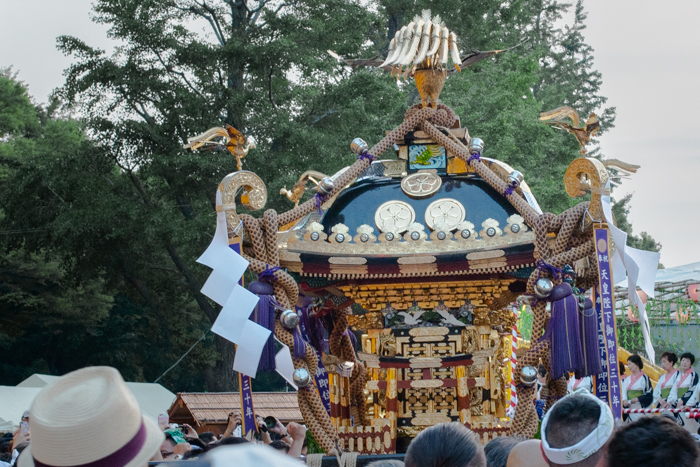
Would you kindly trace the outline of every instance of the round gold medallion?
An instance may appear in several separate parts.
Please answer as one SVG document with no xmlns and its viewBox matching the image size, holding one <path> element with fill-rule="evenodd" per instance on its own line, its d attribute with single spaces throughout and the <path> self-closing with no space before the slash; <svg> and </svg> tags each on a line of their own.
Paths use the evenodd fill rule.
<svg viewBox="0 0 700 467">
<path fill-rule="evenodd" d="M 439 190 L 442 184 L 442 180 L 440 176 L 432 172 L 418 172 L 404 178 L 401 183 L 401 187 L 405 194 L 411 197 L 418 198 L 423 198 L 431 196 Z"/>
<path fill-rule="evenodd" d="M 390 232 L 396 234 L 404 233 L 415 220 L 415 212 L 409 204 L 398 200 L 393 200 L 384 203 L 375 211 L 375 223 L 378 229 L 382 232 Z"/>
<path fill-rule="evenodd" d="M 461 223 L 465 220 L 466 211 L 463 205 L 457 200 L 448 198 L 444 198 L 435 201 L 428 206 L 425 213 L 425 220 L 427 225 L 433 230 L 453 231 Z"/>
</svg>

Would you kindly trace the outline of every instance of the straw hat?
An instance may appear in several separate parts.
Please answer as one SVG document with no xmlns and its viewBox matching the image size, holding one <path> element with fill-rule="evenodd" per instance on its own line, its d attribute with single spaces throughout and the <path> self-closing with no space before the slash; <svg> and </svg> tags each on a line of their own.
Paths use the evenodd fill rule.
<svg viewBox="0 0 700 467">
<path fill-rule="evenodd" d="M 147 417 L 143 417 L 135 397 L 126 386 L 120 374 L 116 369 L 108 367 L 88 367 L 65 375 L 39 392 L 30 406 L 31 443 L 22 453 L 18 461 L 19 467 L 59 467 L 89 464 L 93 467 L 141 467 L 149 461 L 160 447 L 165 437 L 155 421 Z"/>
</svg>

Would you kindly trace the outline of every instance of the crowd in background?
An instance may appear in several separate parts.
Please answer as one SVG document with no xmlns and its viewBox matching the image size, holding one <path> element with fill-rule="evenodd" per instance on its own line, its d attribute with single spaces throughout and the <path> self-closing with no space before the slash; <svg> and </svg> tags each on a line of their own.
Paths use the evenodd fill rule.
<svg viewBox="0 0 700 467">
<path fill-rule="evenodd" d="M 149 462 L 182 461 L 193 467 L 226 466 L 236 467 L 274 465 L 320 465 L 317 457 L 307 456 L 308 442 L 306 426 L 292 422 L 285 425 L 274 417 L 257 417 L 258 430 L 242 434 L 240 415 L 231 413 L 224 434 L 217 437 L 213 432 L 198 433 L 189 425 L 169 424 L 167 420 L 155 421 L 142 415 L 135 399 L 115 369 L 106 367 L 90 367 L 68 374 L 40 392 L 24 416 L 19 430 L 2 438 L 0 442 L 0 467 L 90 466 L 95 467 L 145 467 Z M 573 386 L 571 394 L 557 401 L 547 412 L 542 421 L 539 439 L 525 440 L 514 437 L 499 437 L 483 446 L 475 433 L 459 423 L 440 424 L 424 429 L 410 444 L 403 461 L 382 460 L 369 464 L 375 467 L 512 467 L 526 466 L 635 467 L 669 465 L 688 467 L 700 465 L 698 438 L 679 425 L 673 415 L 642 416 L 621 425 L 615 423 L 610 407 L 584 388 Z M 663 382 L 675 378 L 677 405 L 691 403 L 698 377 L 683 367 L 684 359 L 693 364 L 694 356 L 681 355 L 681 375 L 671 374 L 675 355 L 666 353 L 664 367 L 669 375 Z M 632 374 L 626 378 L 626 405 L 638 403 L 648 394 L 645 382 L 643 393 L 633 393 L 643 365 L 638 357 L 633 356 L 627 361 Z M 665 384 L 651 402 L 662 408 L 669 403 L 672 387 L 666 393 Z"/>
</svg>

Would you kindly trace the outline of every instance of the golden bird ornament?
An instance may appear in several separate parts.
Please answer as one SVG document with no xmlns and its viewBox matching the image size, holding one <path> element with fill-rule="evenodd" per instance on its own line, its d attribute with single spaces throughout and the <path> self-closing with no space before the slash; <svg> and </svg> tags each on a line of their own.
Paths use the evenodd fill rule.
<svg viewBox="0 0 700 467">
<path fill-rule="evenodd" d="M 563 106 L 551 111 L 541 113 L 540 118 L 545 124 L 563 129 L 568 132 L 574 135 L 578 141 L 580 146 L 580 152 L 583 157 L 586 153 L 586 146 L 597 133 L 600 128 L 600 123 L 595 113 L 591 113 L 585 123 L 581 125 L 578 113 L 570 107 Z M 566 122 L 567 119 L 571 121 L 571 124 Z"/>
</svg>

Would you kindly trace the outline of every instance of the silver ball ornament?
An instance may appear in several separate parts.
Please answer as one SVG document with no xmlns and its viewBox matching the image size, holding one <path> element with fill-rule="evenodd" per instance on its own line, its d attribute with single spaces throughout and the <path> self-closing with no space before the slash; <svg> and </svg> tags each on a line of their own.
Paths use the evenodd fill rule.
<svg viewBox="0 0 700 467">
<path fill-rule="evenodd" d="M 295 384 L 300 388 L 304 388 L 304 387 L 308 386 L 311 381 L 311 377 L 309 371 L 305 368 L 296 368 L 293 374 L 293 380 Z"/>
<path fill-rule="evenodd" d="M 483 150 L 484 146 L 484 143 L 482 139 L 478 138 L 472 138 L 469 143 L 469 144 L 468 148 L 471 154 L 477 154 L 475 153 L 481 154 Z"/>
<path fill-rule="evenodd" d="M 537 381 L 537 371 L 534 367 L 530 366 L 526 366 L 522 368 L 520 378 L 521 382 L 527 386 L 534 386 Z"/>
<path fill-rule="evenodd" d="M 514 184 L 515 187 L 518 187 L 523 182 L 524 178 L 523 174 L 520 171 L 514 170 L 508 175 L 508 180 L 510 184 Z"/>
<path fill-rule="evenodd" d="M 286 328 L 290 329 L 294 329 L 298 326 L 300 321 L 299 317 L 295 311 L 290 309 L 283 311 L 280 315 L 280 321 Z"/>
<path fill-rule="evenodd" d="M 352 140 L 351 145 L 351 149 L 355 154 L 360 155 L 368 151 L 369 147 L 367 143 L 361 138 L 356 138 Z"/>
<path fill-rule="evenodd" d="M 319 182 L 318 187 L 318 191 L 321 193 L 326 194 L 326 195 L 331 193 L 335 187 L 334 186 L 334 181 L 329 177 L 325 177 Z"/>
<path fill-rule="evenodd" d="M 534 287 L 534 292 L 537 297 L 542 298 L 547 298 L 551 293 L 553 289 L 553 284 L 551 280 L 547 278 L 541 278 L 537 280 L 537 281 Z"/>
</svg>

